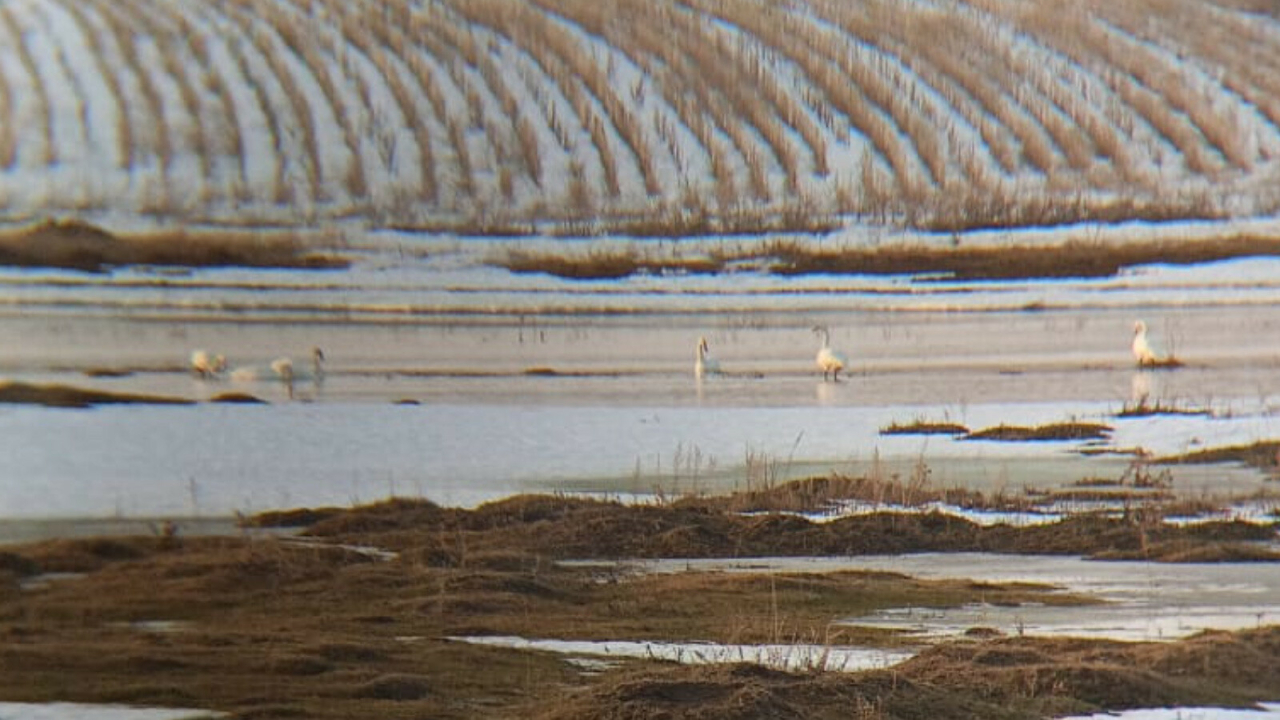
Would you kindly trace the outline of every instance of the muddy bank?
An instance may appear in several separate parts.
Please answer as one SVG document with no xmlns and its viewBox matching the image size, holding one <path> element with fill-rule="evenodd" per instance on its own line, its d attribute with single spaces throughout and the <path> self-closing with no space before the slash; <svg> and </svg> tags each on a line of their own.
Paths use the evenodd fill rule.
<svg viewBox="0 0 1280 720">
<path fill-rule="evenodd" d="M 0 265 L 24 267 L 49 267 L 98 272 L 117 266 L 146 265 L 189 267 L 227 266 L 307 269 L 346 268 L 348 261 L 321 249 L 321 237 L 297 231 L 245 230 L 205 230 L 185 229 L 117 234 L 78 220 L 47 220 L 21 228 L 0 230 Z"/>
<path fill-rule="evenodd" d="M 1160 645 L 1008 638 L 975 627 L 968 637 L 931 648 L 895 669 L 854 673 L 781 673 L 743 665 L 689 668 L 638 658 L 589 672 L 556 655 L 473 645 L 446 639 L 472 635 L 757 643 L 781 641 L 902 648 L 920 641 L 892 630 L 837 624 L 843 618 L 884 608 L 1089 603 L 1095 599 L 1026 583 L 920 580 L 893 572 L 629 574 L 615 569 L 557 564 L 556 559 L 778 555 L 961 549 L 1096 553 L 1176 547 L 1242 546 L 1274 535 L 1273 529 L 1234 523 L 1164 529 L 1132 519 L 1080 518 L 1043 529 L 983 529 L 952 518 L 883 514 L 819 524 L 784 514 L 741 516 L 734 508 L 768 503 L 769 493 L 644 507 L 544 496 L 514 498 L 468 511 L 401 499 L 347 510 L 303 510 L 253 518 L 252 524 L 295 526 L 299 536 L 187 537 L 179 524 L 150 536 L 62 540 L 4 548 L 0 561 L 0 700 L 114 702 L 208 708 L 247 718 L 528 718 L 780 718 L 1032 718 L 1058 712 L 1172 703 L 1236 704 L 1268 698 L 1280 684 L 1280 629 L 1211 635 Z M 813 484 L 787 490 L 818 496 Z"/>
</svg>

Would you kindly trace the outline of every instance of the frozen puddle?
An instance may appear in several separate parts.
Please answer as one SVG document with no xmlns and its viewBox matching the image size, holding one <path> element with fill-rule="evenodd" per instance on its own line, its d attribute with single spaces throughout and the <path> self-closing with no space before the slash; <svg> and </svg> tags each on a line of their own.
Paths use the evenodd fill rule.
<svg viewBox="0 0 1280 720">
<path fill-rule="evenodd" d="M 1175 640 L 1206 630 L 1239 630 L 1280 623 L 1280 573 L 1274 563 L 1227 563 L 1177 564 L 1119 561 L 1094 561 L 1062 556 L 1025 556 L 976 553 L 925 553 L 912 555 L 806 558 L 757 558 L 700 560 L 692 559 L 631 562 L 626 566 L 644 572 L 720 571 L 737 572 L 825 572 L 863 570 L 896 572 L 923 579 L 961 579 L 998 583 L 1021 582 L 1043 584 L 1098 598 L 1102 604 L 1062 607 L 1039 605 L 1009 607 L 980 604 L 955 608 L 900 608 L 844 619 L 846 624 L 904 630 L 926 637 L 956 637 L 975 627 L 993 628 L 1010 635 L 1065 636 L 1134 641 Z"/>
<path fill-rule="evenodd" d="M 1241 720 L 1280 720 L 1280 703 L 1263 703 L 1260 710 L 1216 708 L 1174 708 L 1144 709 L 1063 718 L 1059 720 Z"/>
<path fill-rule="evenodd" d="M 201 710 L 162 708 L 146 708 L 117 705 L 100 705 L 73 703 L 34 703 L 0 702 L 0 720 L 202 720 L 227 717 L 224 713 Z"/>
<path fill-rule="evenodd" d="M 736 663 L 753 663 L 784 670 L 821 670 L 847 672 L 884 668 L 909 659 L 914 653 L 903 651 L 847 647 L 797 644 L 731 645 L 707 643 L 683 643 L 636 641 L 578 641 L 522 638 L 514 636 L 469 636 L 449 638 L 456 641 L 509 648 L 563 653 L 574 656 L 611 657 L 662 660 L 693 664 Z"/>
</svg>

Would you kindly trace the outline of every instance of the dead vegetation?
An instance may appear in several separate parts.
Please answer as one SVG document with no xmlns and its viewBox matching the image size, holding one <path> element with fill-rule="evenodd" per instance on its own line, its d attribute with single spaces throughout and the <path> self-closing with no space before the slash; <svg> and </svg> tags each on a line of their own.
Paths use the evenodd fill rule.
<svg viewBox="0 0 1280 720">
<path fill-rule="evenodd" d="M 48 407 L 75 408 L 87 408 L 98 405 L 113 404 L 190 404 L 193 402 L 184 398 L 132 393 L 122 393 L 74 387 L 56 384 L 37 384 L 0 380 L 0 403 L 41 405 Z"/>
<path fill-rule="evenodd" d="M 257 525 L 299 525 L 303 535 L 186 538 L 178 529 L 149 536 L 50 541 L 0 550 L 0 698 L 31 701 L 68 700 L 209 708 L 242 717 L 383 718 L 645 717 L 756 718 L 902 717 L 1036 718 L 1048 713 L 1167 703 L 1248 703 L 1279 683 L 1276 629 L 1208 634 L 1177 643 L 1146 644 L 1006 638 L 990 631 L 940 645 L 893 669 L 858 673 L 779 672 L 746 665 L 676 668 L 649 660 L 624 661 L 604 673 L 584 673 L 556 655 L 477 646 L 447 640 L 459 635 L 514 635 L 555 638 L 903 645 L 902 636 L 836 623 L 841 618 L 889 607 L 1091 602 L 1035 585 L 918 580 L 886 572 L 630 574 L 617 569 L 556 564 L 562 558 L 697 557 L 980 549 L 1020 552 L 1175 552 L 1186 559 L 1205 559 L 1213 551 L 1243 558 L 1248 543 L 1275 531 L 1236 522 L 1166 529 L 1122 519 L 1082 518 L 1042 528 L 980 528 L 948 517 L 886 514 L 819 524 L 787 515 L 744 516 L 724 509 L 730 499 L 648 507 L 530 495 L 462 511 L 422 501 L 394 500 L 348 510 L 302 510 L 255 517 Z M 814 483 L 806 487 L 816 495 L 849 487 Z M 77 573 L 72 579 L 42 580 L 45 573 Z"/>
<path fill-rule="evenodd" d="M 970 432 L 968 428 L 962 424 L 943 421 L 937 421 L 915 420 L 907 423 L 894 422 L 880 430 L 880 434 L 887 435 L 932 434 L 957 435 L 965 435 Z"/>
<path fill-rule="evenodd" d="M 1154 461 L 1163 464 L 1199 464 L 1222 463 L 1241 463 L 1268 472 L 1275 472 L 1280 469 L 1280 441 L 1272 440 L 1265 440 L 1250 444 L 1211 448 L 1160 458 Z"/>
<path fill-rule="evenodd" d="M 1191 264 L 1241 257 L 1280 255 L 1280 238 L 1239 236 L 1225 239 L 1111 243 L 1072 241 L 1050 246 L 1027 245 L 988 247 L 906 245 L 829 249 L 793 240 L 777 240 L 758 247 L 685 254 L 646 249 L 639 245 L 610 250 L 537 252 L 512 250 L 490 260 L 491 264 L 522 273 L 537 272 L 575 279 L 619 278 L 644 273 L 719 273 L 746 266 L 781 275 L 828 274 L 917 274 L 942 279 L 994 279 L 1056 277 L 1104 277 L 1118 274 L 1123 268 L 1152 263 Z M 1183 364 L 1172 358 L 1150 367 L 1175 368 Z"/>
<path fill-rule="evenodd" d="M 1183 642 L 1138 644 L 1092 641 L 1003 638 L 952 643 L 935 647 L 890 670 L 854 674 L 791 674 L 747 666 L 687 667 L 615 673 L 596 685 L 575 693 L 539 718 L 560 720 L 662 717 L 677 720 L 720 720 L 779 717 L 818 720 L 852 717 L 869 720 L 952 718 L 963 720 L 1006 720 L 1095 713 L 1101 709 L 1180 706 L 1250 707 L 1261 698 L 1270 698 L 1268 684 L 1280 681 L 1273 664 L 1280 629 L 1268 628 L 1242 633 L 1208 633 Z M 1179 672 L 1197 662 L 1203 669 Z"/>
<path fill-rule="evenodd" d="M 1187 407 L 1175 403 L 1159 401 L 1152 401 L 1144 398 L 1136 402 L 1125 403 L 1121 410 L 1115 413 L 1116 418 L 1129 418 L 1168 415 L 1177 416 L 1181 415 L 1202 416 L 1212 416 L 1212 410 L 1205 408 Z"/>
<path fill-rule="evenodd" d="M 971 432 L 962 438 L 966 440 L 985 440 L 1019 442 L 1085 440 L 1103 440 L 1108 438 L 1113 429 L 1105 424 L 1085 422 L 1062 422 L 1030 427 L 1006 425 L 1001 425 Z"/>
<path fill-rule="evenodd" d="M 346 267 L 347 260 L 327 252 L 336 241 L 333 237 L 296 231 L 255 230 L 251 231 L 187 229 L 116 234 L 84 222 L 73 220 L 48 220 L 36 224 L 0 232 L 0 265 L 24 267 L 52 267 L 97 272 L 120 266 L 147 265 L 193 267 L 228 266 L 327 269 Z"/>
</svg>

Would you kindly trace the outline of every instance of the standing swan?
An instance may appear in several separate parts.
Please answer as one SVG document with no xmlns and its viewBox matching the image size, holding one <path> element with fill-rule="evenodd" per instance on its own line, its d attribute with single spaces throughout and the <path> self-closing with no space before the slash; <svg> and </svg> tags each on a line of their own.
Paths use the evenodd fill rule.
<svg viewBox="0 0 1280 720">
<path fill-rule="evenodd" d="M 1157 360 L 1155 353 L 1152 349 L 1147 337 L 1147 326 L 1143 320 L 1137 320 L 1134 324 L 1134 333 L 1131 346 L 1132 352 L 1136 361 L 1139 366 L 1151 366 L 1156 364 Z"/>
<path fill-rule="evenodd" d="M 823 373 L 824 381 L 831 375 L 833 381 L 838 382 L 838 374 L 849 362 L 844 354 L 831 348 L 829 340 L 829 329 L 824 326 L 815 326 L 812 331 L 822 335 L 822 344 L 816 356 L 816 363 Z"/>
<path fill-rule="evenodd" d="M 1176 368 L 1183 364 L 1172 355 L 1163 353 L 1148 340 L 1146 323 L 1138 319 L 1134 324 L 1134 333 L 1131 347 L 1133 355 L 1137 364 L 1140 368 Z"/>
<path fill-rule="evenodd" d="M 309 372 L 295 368 L 293 361 L 290 357 L 285 356 L 277 358 L 271 362 L 267 368 L 253 367 L 238 368 L 232 371 L 230 376 L 233 381 L 242 382 L 252 382 L 270 380 L 279 380 L 286 386 L 290 399 L 294 394 L 295 381 L 309 379 L 318 386 L 322 383 L 324 376 L 323 366 L 324 352 L 318 347 L 312 347 L 312 368 Z"/>
<path fill-rule="evenodd" d="M 190 358 L 190 366 L 193 373 L 203 378 L 212 378 L 226 370 L 226 357 L 220 354 L 212 354 L 203 349 L 192 351 Z"/>
<path fill-rule="evenodd" d="M 709 374 L 717 374 L 721 373 L 721 367 L 718 361 L 710 356 L 708 343 L 705 337 L 700 337 L 697 347 L 695 366 L 695 376 L 701 378 Z"/>
<path fill-rule="evenodd" d="M 322 350 L 318 347 L 312 347 L 312 369 L 310 375 L 302 371 L 295 370 L 292 359 L 288 357 L 281 357 L 273 360 L 270 366 L 274 374 L 285 383 L 290 398 L 294 397 L 294 386 L 295 380 L 311 379 L 318 387 L 323 380 L 323 367 L 324 355 Z"/>
</svg>

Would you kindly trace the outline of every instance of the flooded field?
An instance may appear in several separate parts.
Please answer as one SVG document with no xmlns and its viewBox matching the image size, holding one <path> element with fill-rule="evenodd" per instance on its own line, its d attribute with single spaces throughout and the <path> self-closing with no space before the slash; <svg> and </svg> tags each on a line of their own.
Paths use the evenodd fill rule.
<svg viewBox="0 0 1280 720">
<path fill-rule="evenodd" d="M 346 559 L 281 564 L 298 547 L 236 528 L 236 519 L 265 511 L 327 506 L 346 508 L 400 496 L 469 509 L 522 493 L 614 499 L 660 507 L 682 498 L 773 488 L 803 477 L 867 477 L 887 487 L 974 491 L 1010 504 L 996 513 L 939 504 L 900 508 L 888 497 L 835 506 L 794 521 L 835 526 L 865 513 L 935 511 L 960 523 L 1033 529 L 1100 507 L 1125 518 L 1143 496 L 1191 502 L 1252 525 L 1273 522 L 1279 501 L 1272 457 L 1195 464 L 1163 463 L 1186 454 L 1280 439 L 1280 348 L 1275 342 L 1280 300 L 1280 262 L 1257 258 L 1190 267 L 1146 266 L 1106 279 L 961 281 L 905 276 L 777 276 L 749 271 L 717 276 L 639 276 L 615 281 L 572 281 L 495 269 L 476 245 L 409 251 L 399 237 L 364 248 L 350 268 L 324 271 L 123 269 L 104 273 L 0 271 L 0 389 L 70 388 L 100 393 L 92 407 L 75 409 L 36 402 L 0 404 L 0 544 L 56 539 L 49 567 L 78 571 L 87 554 L 117 552 L 88 537 L 125 536 L 182 537 L 212 575 L 249 566 L 346 577 Z M 836 606 L 826 624 L 789 637 L 741 629 L 669 628 L 655 636 L 604 629 L 541 636 L 468 598 L 444 594 L 445 583 L 500 583 L 500 609 L 569 596 L 529 585 L 526 553 L 569 551 L 499 547 L 441 571 L 442 531 L 404 559 L 377 534 L 349 539 L 388 552 L 380 561 L 410 574 L 455 610 L 425 622 L 404 604 L 388 609 L 377 657 L 395 657 L 422 642 L 441 663 L 537 657 L 538 673 L 589 678 L 635 663 L 724 663 L 877 672 L 906 663 L 928 678 L 921 648 L 969 643 L 974 627 L 995 633 L 1003 642 L 1194 643 L 1201 632 L 1263 632 L 1280 620 L 1270 563 L 1163 564 L 969 552 L 748 561 L 678 560 L 670 563 L 711 579 L 735 568 L 763 576 L 865 574 L 905 582 L 1006 583 L 1095 598 L 1094 604 L 888 601 L 863 613 Z M 138 642 L 119 629 L 165 627 L 196 645 L 221 614 L 173 625 L 163 602 L 148 617 L 124 617 L 93 642 Z M 1180 368 L 1139 369 L 1129 347 L 1138 319 Z M 418 679 L 351 676 L 351 703 L 369 693 L 424 693 Z M 62 586 L 112 581 L 91 572 L 21 591 L 44 602 L 80 602 Z M 983 436 L 1008 427 L 1089 427 L 1086 435 L 1024 441 Z M 119 550 L 164 583 L 189 571 L 151 551 Z M 815 359 L 824 337 L 849 360 L 836 381 L 824 380 Z M 235 688 L 164 706 L 247 707 Z M 227 366 L 202 377 L 188 366 L 194 350 L 225 356 Z M 1270 553 L 1275 542 L 1223 540 L 1205 551 Z M 347 660 L 341 650 L 298 651 L 327 671 Z M 80 652 L 79 630 L 53 625 L 69 656 Z M 319 630 L 301 627 L 286 643 L 309 642 Z M 701 338 L 708 348 L 700 377 L 694 362 Z M 127 394 L 175 403 L 109 401 Z M 15 711 L 18 717 L 42 717 L 39 704 Z M 891 430 L 946 424 L 946 432 Z M 831 642 L 832 631 L 866 642 Z M 370 622 L 358 613 L 347 629 Z M 325 647 L 346 647 L 338 634 Z"/>
<path fill-rule="evenodd" d="M 732 489 L 804 475 L 875 470 L 905 476 L 925 465 L 934 483 L 987 489 L 1054 486 L 1092 477 L 1118 479 L 1130 466 L 1134 449 L 1162 456 L 1277 437 L 1274 409 L 1280 406 L 1280 350 L 1274 342 L 1280 293 L 1276 260 L 1242 260 L 1188 268 L 1151 266 L 1113 279 L 961 282 L 903 277 L 818 276 L 787 278 L 752 273 L 571 281 L 494 269 L 471 247 L 408 257 L 382 247 L 344 271 L 202 270 L 176 275 L 139 269 L 100 275 L 34 270 L 0 272 L 0 378 L 180 398 L 197 405 L 108 405 L 86 413 L 14 404 L 0 409 L 0 518 L 224 515 L 297 505 L 350 504 L 401 493 L 464 506 L 526 490 L 579 491 L 634 496 Z M 883 436 L 886 427 L 920 420 L 954 422 L 974 431 L 993 426 L 1087 420 L 1111 426 L 1109 439 L 1088 442 L 1004 443 L 930 435 Z M 1167 468 L 1177 489 L 1197 495 L 1245 495 L 1270 488 L 1265 474 L 1218 464 Z M 1138 370 L 1128 350 L 1134 322 L 1140 318 L 1184 366 L 1175 370 Z M 830 328 L 830 343 L 850 359 L 839 382 L 824 382 L 813 359 L 820 342 L 815 326 Z M 187 360 L 196 348 L 227 357 L 227 370 L 215 378 L 192 375 Z M 698 338 L 705 338 L 721 373 L 694 377 Z M 281 355 L 293 359 L 294 380 L 286 384 L 269 367 Z M 1138 403 L 1179 413 L 1115 417 Z M 254 397 L 265 405 L 209 403 L 226 394 Z M 325 354 L 319 376 L 312 369 L 312 348 Z"/>
</svg>

